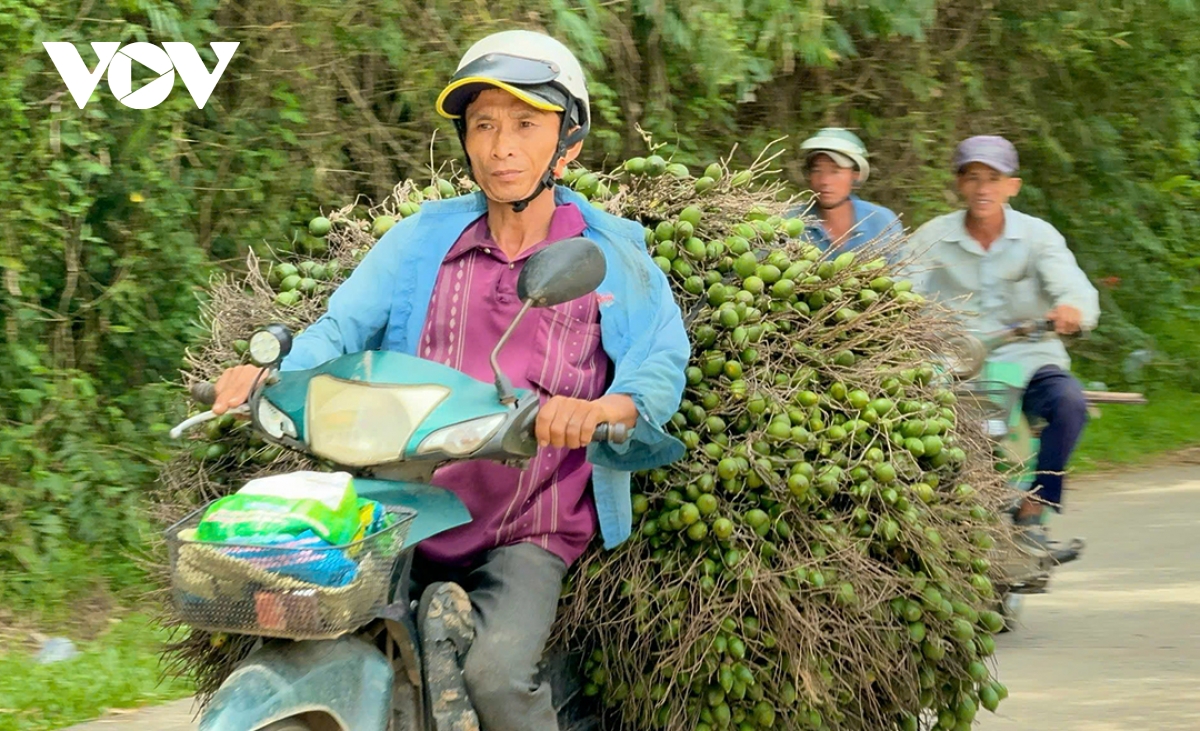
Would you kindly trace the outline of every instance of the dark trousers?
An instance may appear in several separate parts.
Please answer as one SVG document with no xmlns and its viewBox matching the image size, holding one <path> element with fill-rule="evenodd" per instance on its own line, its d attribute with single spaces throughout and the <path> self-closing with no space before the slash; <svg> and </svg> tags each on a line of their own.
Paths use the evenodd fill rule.
<svg viewBox="0 0 1200 731">
<path fill-rule="evenodd" d="M 1061 511 L 1063 487 L 1063 472 L 1088 419 L 1087 405 L 1081 384 L 1070 374 L 1055 366 L 1044 366 L 1035 372 L 1026 389 L 1022 405 L 1025 416 L 1031 420 L 1039 419 L 1047 422 L 1041 436 L 1036 475 L 1030 492 L 1044 500 L 1056 510 Z"/>
<path fill-rule="evenodd" d="M 446 567 L 415 559 L 413 569 L 414 595 L 432 582 L 453 581 L 463 587 L 472 602 L 476 636 L 464 662 L 463 676 L 470 697 L 484 731 L 559 731 L 549 682 L 537 680 L 538 668 L 555 619 L 558 602 L 567 568 L 561 558 L 531 543 L 523 542 L 490 550 L 480 566 L 467 570 Z"/>
</svg>

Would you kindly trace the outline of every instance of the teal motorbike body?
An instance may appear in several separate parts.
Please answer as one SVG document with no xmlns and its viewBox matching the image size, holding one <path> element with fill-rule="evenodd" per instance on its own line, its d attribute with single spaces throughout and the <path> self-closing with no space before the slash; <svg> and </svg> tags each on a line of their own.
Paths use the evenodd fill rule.
<svg viewBox="0 0 1200 731">
<path fill-rule="evenodd" d="M 385 730 L 389 724 L 394 673 L 390 664 L 374 645 L 351 635 L 334 640 L 289 642 L 272 640 L 243 661 L 214 695 L 199 724 L 199 731 L 259 731 L 278 721 L 299 716 L 320 718 L 322 727 L 340 731 Z"/>
<path fill-rule="evenodd" d="M 269 641 L 248 656 L 225 681 L 203 713 L 198 731 L 260 731 L 278 720 L 311 714 L 319 715 L 326 728 L 342 731 L 382 731 L 388 728 L 396 672 L 377 646 L 349 634 L 335 640 L 299 641 Z M 406 541 L 410 549 L 422 540 L 471 521 L 471 515 L 458 497 L 449 491 L 429 484 L 358 478 L 354 479 L 358 496 L 416 511 Z M 398 606 L 395 614 L 404 615 L 407 607 Z M 402 606 L 407 598 L 399 597 L 397 603 Z"/>
<path fill-rule="evenodd" d="M 1014 486 L 1026 491 L 1032 484 L 1036 469 L 1036 459 L 1040 446 L 1040 440 L 1022 410 L 1022 401 L 1026 383 L 1023 369 L 1016 363 L 988 360 L 978 380 L 988 389 L 989 397 L 1001 413 L 1005 414 L 1002 433 L 998 425 L 988 424 L 991 435 L 999 438 L 1004 466 L 1015 470 Z"/>
<path fill-rule="evenodd" d="M 200 731 L 258 731 L 282 719 L 318 717 L 322 728 L 335 728 L 345 731 L 385 731 L 389 724 L 396 671 L 376 645 L 352 634 L 333 640 L 301 641 L 269 640 L 243 660 L 213 697 L 200 722 Z M 503 436 L 523 409 L 500 404 L 495 387 L 440 364 L 399 353 L 374 351 L 342 356 L 311 370 L 279 372 L 277 382 L 261 390 L 261 396 L 289 418 L 297 434 L 287 446 L 306 447 L 314 426 L 308 421 L 309 385 L 317 378 L 330 378 L 374 388 L 430 386 L 443 392 L 421 420 L 413 424 L 395 463 L 403 465 L 425 438 L 443 428 L 489 416 L 506 415 L 507 421 L 497 434 Z M 386 478 L 388 470 L 355 470 L 354 484 L 357 496 L 416 511 L 407 535 L 404 563 L 411 559 L 411 549 L 419 542 L 447 530 L 469 523 L 472 517 L 460 499 L 450 491 L 421 481 Z M 407 597 L 397 592 L 396 603 L 386 610 L 390 620 L 408 614 Z M 399 571 L 396 582 L 403 581 L 406 571 Z M 431 471 L 437 458 L 426 460 Z M 529 394 L 518 391 L 519 403 Z"/>
<path fill-rule="evenodd" d="M 511 410 L 498 400 L 495 386 L 475 379 L 451 367 L 403 353 L 387 351 L 366 351 L 339 357 L 312 369 L 280 372 L 279 382 L 264 389 L 263 396 L 290 417 L 297 431 L 297 440 L 306 443 L 310 426 L 307 422 L 309 387 L 314 378 L 327 377 L 381 389 L 392 387 L 432 387 L 446 390 L 446 394 L 427 415 L 417 424 L 400 457 L 411 457 L 419 444 L 427 437 L 440 429 L 482 417 L 503 414 Z M 529 391 L 518 389 L 518 399 L 528 398 Z"/>
</svg>

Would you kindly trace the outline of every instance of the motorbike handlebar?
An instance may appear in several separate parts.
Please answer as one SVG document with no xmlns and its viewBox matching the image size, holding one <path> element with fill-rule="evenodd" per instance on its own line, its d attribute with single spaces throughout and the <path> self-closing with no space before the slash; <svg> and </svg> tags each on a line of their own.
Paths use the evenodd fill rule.
<svg viewBox="0 0 1200 731">
<path fill-rule="evenodd" d="M 981 338 L 986 347 L 990 350 L 1026 337 L 1054 332 L 1055 328 L 1053 321 L 1045 319 L 1030 319 L 1009 324 L 999 330 L 983 334 Z"/>
<path fill-rule="evenodd" d="M 207 382 L 199 382 L 192 384 L 189 388 L 190 394 L 193 400 L 201 404 L 211 406 L 215 401 L 216 395 L 215 384 Z"/>
<path fill-rule="evenodd" d="M 623 423 L 618 422 L 613 424 L 603 423 L 597 426 L 592 437 L 592 441 L 597 442 L 603 442 L 605 441 L 616 444 L 621 444 L 627 441 L 629 431 L 627 426 Z"/>
<path fill-rule="evenodd" d="M 628 440 L 629 428 L 623 423 L 604 423 L 597 426 L 593 434 L 592 441 L 622 444 Z M 193 400 L 204 405 L 212 406 L 216 397 L 215 385 L 208 382 L 196 382 L 189 387 L 189 391 Z"/>
<path fill-rule="evenodd" d="M 1055 331 L 1055 323 L 1050 319 L 1039 319 L 1027 320 L 1016 324 L 1014 328 L 1018 334 L 1029 334 L 1050 333 Z"/>
<path fill-rule="evenodd" d="M 219 417 L 211 409 L 191 417 L 172 428 L 169 433 L 171 438 L 178 439 L 188 430 Z M 191 384 L 189 391 L 193 399 L 198 403 L 209 406 L 214 403 L 216 394 L 214 384 L 203 382 Z M 249 412 L 249 407 L 246 403 L 227 413 L 234 414 L 243 414 Z"/>
</svg>

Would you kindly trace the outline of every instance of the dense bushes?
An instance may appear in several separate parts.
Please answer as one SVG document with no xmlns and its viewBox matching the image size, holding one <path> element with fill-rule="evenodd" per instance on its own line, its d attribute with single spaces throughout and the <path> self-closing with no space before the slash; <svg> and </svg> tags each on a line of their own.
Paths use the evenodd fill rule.
<svg viewBox="0 0 1200 731">
<path fill-rule="evenodd" d="M 911 226 L 953 206 L 946 160 L 956 139 L 990 130 L 1011 136 L 1021 149 L 1027 185 L 1018 205 L 1057 224 L 1103 292 L 1106 315 L 1100 331 L 1078 351 L 1081 369 L 1114 385 L 1122 382 L 1121 359 L 1135 347 L 1155 347 L 1176 365 L 1200 358 L 1197 285 L 1200 202 L 1195 94 L 1200 36 L 1192 2 L 1054 0 L 1043 3 L 906 0 L 645 3 L 567 2 L 341 2 L 60 2 L 0 0 L 0 201 L 2 282 L 0 288 L 0 504 L 0 571 L 25 571 L 54 555 L 55 542 L 71 539 L 117 543 L 134 539 L 136 489 L 150 479 L 170 403 L 158 383 L 173 378 L 197 310 L 195 289 L 215 267 L 239 266 L 248 248 L 303 234 L 303 224 L 319 206 L 363 194 L 379 199 L 401 177 L 424 175 L 432 144 L 440 159 L 457 154 L 453 133 L 431 111 L 440 84 L 471 40 L 512 20 L 551 29 L 574 45 L 593 73 L 596 131 L 584 161 L 594 167 L 640 149 L 639 126 L 674 144 L 685 163 L 706 160 L 742 139 L 750 150 L 779 135 L 801 136 L 827 122 L 857 127 L 872 149 L 877 172 L 864 194 L 900 211 Z M 86 109 L 77 109 L 40 43 L 52 40 L 190 41 L 237 40 L 242 44 L 205 109 L 199 111 L 181 86 L 154 110 L 128 110 L 101 83 Z M 787 159 L 786 170 L 799 183 L 797 160 Z"/>
</svg>

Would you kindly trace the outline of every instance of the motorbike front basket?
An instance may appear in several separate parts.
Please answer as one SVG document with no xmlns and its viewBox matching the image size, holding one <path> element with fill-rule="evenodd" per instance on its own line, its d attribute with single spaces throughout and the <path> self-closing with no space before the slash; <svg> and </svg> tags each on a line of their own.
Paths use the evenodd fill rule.
<svg viewBox="0 0 1200 731">
<path fill-rule="evenodd" d="M 179 619 L 190 627 L 211 631 L 305 640 L 332 639 L 355 630 L 370 622 L 387 603 L 394 566 L 404 545 L 415 511 L 395 505 L 385 508 L 393 517 L 391 525 L 352 543 L 324 546 L 196 541 L 194 532 L 208 506 L 203 507 L 167 529 L 165 536 L 169 551 L 172 601 Z"/>
</svg>

